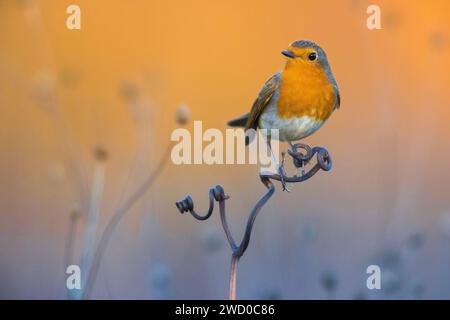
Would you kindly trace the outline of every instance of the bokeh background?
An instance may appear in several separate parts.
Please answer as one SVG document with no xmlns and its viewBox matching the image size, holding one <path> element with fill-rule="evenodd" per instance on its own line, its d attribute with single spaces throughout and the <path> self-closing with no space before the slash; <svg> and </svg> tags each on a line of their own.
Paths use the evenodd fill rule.
<svg viewBox="0 0 450 320">
<path fill-rule="evenodd" d="M 227 202 L 229 219 L 234 235 L 240 239 L 249 210 L 265 190 L 257 176 L 259 168 L 251 165 L 175 166 L 166 155 L 172 130 L 180 126 L 175 115 L 180 107 L 189 111 L 188 129 L 194 120 L 203 120 L 203 127 L 225 129 L 227 120 L 248 111 L 264 80 L 283 67 L 284 59 L 280 53 L 292 40 L 313 39 L 326 50 L 341 92 L 342 106 L 321 130 L 304 141 L 311 145 L 327 146 L 333 157 L 335 168 L 293 188 L 293 193 L 277 192 L 258 217 L 248 252 L 241 260 L 238 273 L 238 297 L 254 299 L 409 299 L 450 298 L 450 205 L 449 201 L 450 115 L 450 4 L 447 0 L 341 1 L 286 1 L 196 0 L 192 1 L 98 0 L 1 0 L 0 5 L 0 298 L 60 299 L 77 298 L 77 294 L 65 290 L 67 264 L 83 264 L 83 260 L 92 255 L 109 219 L 164 158 L 162 171 L 145 195 L 125 214 L 110 237 L 90 298 L 161 299 L 226 299 L 230 252 L 216 212 L 209 221 L 200 222 L 178 212 L 173 203 L 191 193 L 199 210 L 206 209 L 208 188 L 220 183 L 232 198 Z M 366 289 L 366 268 L 373 263 L 382 268 L 382 291 Z M 382 30 L 367 30 L 367 6 L 374 2 L 381 7 Z M 66 8 L 72 3 L 81 7 L 81 31 L 66 29 Z"/>
</svg>

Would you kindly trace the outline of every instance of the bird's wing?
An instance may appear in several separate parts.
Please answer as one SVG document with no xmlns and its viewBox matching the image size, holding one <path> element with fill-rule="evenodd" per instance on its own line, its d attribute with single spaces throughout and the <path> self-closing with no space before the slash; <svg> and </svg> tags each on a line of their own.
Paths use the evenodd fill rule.
<svg viewBox="0 0 450 320">
<path fill-rule="evenodd" d="M 276 73 L 276 74 L 266 81 L 258 96 L 253 104 L 252 108 L 248 117 L 247 124 L 246 122 L 245 130 L 252 128 L 256 129 L 260 115 L 261 115 L 267 106 L 275 91 L 279 88 L 280 82 L 280 73 Z"/>
<path fill-rule="evenodd" d="M 334 89 L 336 93 L 336 100 L 335 104 L 333 108 L 333 110 L 338 109 L 339 109 L 341 103 L 341 99 L 340 95 L 339 90 L 336 84 L 334 85 Z"/>
</svg>

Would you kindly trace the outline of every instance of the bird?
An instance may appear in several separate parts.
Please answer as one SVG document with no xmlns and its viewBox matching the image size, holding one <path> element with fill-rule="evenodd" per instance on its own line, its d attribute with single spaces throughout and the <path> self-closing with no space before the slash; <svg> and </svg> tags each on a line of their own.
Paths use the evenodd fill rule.
<svg viewBox="0 0 450 320">
<path fill-rule="evenodd" d="M 330 67 L 326 53 L 319 45 L 309 40 L 298 40 L 291 43 L 286 50 L 280 51 L 286 58 L 286 63 L 284 69 L 276 73 L 266 81 L 253 104 L 249 113 L 228 122 L 230 127 L 244 127 L 245 131 L 258 128 L 267 130 L 278 129 L 278 140 L 288 142 L 292 147 L 292 142 L 308 137 L 320 128 L 335 110 L 339 109 L 341 102 L 338 86 Z M 251 141 L 247 136 L 246 145 Z"/>
</svg>

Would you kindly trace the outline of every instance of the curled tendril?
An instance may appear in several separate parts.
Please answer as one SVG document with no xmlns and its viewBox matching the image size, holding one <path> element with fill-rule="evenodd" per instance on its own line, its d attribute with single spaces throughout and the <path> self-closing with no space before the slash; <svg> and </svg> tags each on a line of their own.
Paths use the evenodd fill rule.
<svg viewBox="0 0 450 320">
<path fill-rule="evenodd" d="M 325 171 L 329 171 L 332 166 L 332 161 L 330 156 L 327 150 L 323 148 L 319 147 L 310 148 L 307 144 L 294 144 L 291 150 L 288 150 L 288 154 L 293 158 L 293 163 L 295 167 L 299 168 L 303 167 L 308 164 L 315 154 L 317 154 L 317 161 L 321 169 Z M 306 153 L 299 152 L 298 149 L 302 149 L 306 151 Z"/>
<path fill-rule="evenodd" d="M 332 167 L 332 161 L 328 152 L 325 148 L 317 147 L 312 148 L 305 144 L 294 144 L 288 153 L 292 158 L 294 166 L 298 168 L 302 168 L 311 161 L 316 154 L 317 163 L 308 171 L 300 176 L 288 176 L 277 174 L 261 174 L 260 177 L 262 182 L 268 190 L 264 196 L 258 201 L 250 214 L 247 224 L 246 231 L 240 246 L 238 246 L 232 236 L 227 223 L 225 209 L 225 200 L 229 199 L 222 186 L 218 185 L 213 188 L 209 189 L 209 206 L 208 211 L 204 214 L 200 214 L 195 211 L 192 197 L 188 195 L 183 200 L 176 202 L 176 206 L 181 213 L 190 212 L 193 217 L 198 220 L 206 220 L 211 216 L 214 209 L 214 201 L 219 202 L 219 207 L 222 224 L 228 240 L 234 255 L 241 256 L 247 248 L 254 220 L 257 214 L 262 207 L 269 199 L 273 194 L 275 190 L 271 180 L 283 181 L 293 183 L 305 181 L 310 178 L 321 169 L 328 172 Z"/>
<path fill-rule="evenodd" d="M 303 144 L 294 144 L 291 150 L 288 150 L 288 154 L 292 157 L 293 163 L 296 168 L 304 168 L 307 164 L 311 162 L 314 156 L 317 155 L 316 158 L 317 163 L 308 171 L 304 173 L 300 176 L 295 175 L 293 176 L 289 176 L 277 174 L 263 174 L 264 177 L 275 180 L 280 181 L 284 180 L 285 182 L 294 183 L 301 182 L 309 179 L 313 176 L 320 170 L 327 171 L 331 170 L 332 166 L 332 160 L 330 155 L 326 149 L 321 147 L 316 147 L 312 148 L 307 145 Z M 297 150 L 302 148 L 303 152 Z"/>
<path fill-rule="evenodd" d="M 325 148 L 317 147 L 312 148 L 305 144 L 294 144 L 288 153 L 292 158 L 293 163 L 296 168 L 304 168 L 313 158 L 316 154 L 316 163 L 308 172 L 304 173 L 300 176 L 286 176 L 283 169 L 280 174 L 260 174 L 261 181 L 267 189 L 266 193 L 260 198 L 253 208 L 248 218 L 244 235 L 238 247 L 231 233 L 226 219 L 225 200 L 229 199 L 222 186 L 218 185 L 213 188 L 209 189 L 209 207 L 207 213 L 203 215 L 197 213 L 194 209 L 194 203 L 192 197 L 188 195 L 183 200 L 176 202 L 176 206 L 181 213 L 190 212 L 193 217 L 198 220 L 207 220 L 211 215 L 214 209 L 214 201 L 219 202 L 219 208 L 222 225 L 232 251 L 232 258 L 230 275 L 229 294 L 230 299 L 236 299 L 236 269 L 239 259 L 245 252 L 249 244 L 254 222 L 258 213 L 275 192 L 275 188 L 271 180 L 294 183 L 304 181 L 311 178 L 320 170 L 327 171 L 331 170 L 332 166 L 331 156 Z"/>
<path fill-rule="evenodd" d="M 308 145 L 298 143 L 300 144 L 295 144 L 293 145 L 291 150 L 288 150 L 288 154 L 293 158 L 293 163 L 296 168 L 300 168 L 308 164 L 309 161 L 312 157 L 312 149 Z M 298 149 L 303 149 L 306 153 L 299 152 Z"/>
<path fill-rule="evenodd" d="M 211 215 L 214 209 L 214 200 L 218 202 L 223 201 L 229 199 L 229 196 L 226 195 L 222 186 L 218 185 L 217 186 L 209 190 L 209 209 L 205 215 L 201 215 L 197 213 L 194 209 L 194 205 L 192 197 L 188 195 L 182 200 L 175 203 L 180 213 L 190 212 L 192 216 L 198 220 L 207 220 Z"/>
</svg>

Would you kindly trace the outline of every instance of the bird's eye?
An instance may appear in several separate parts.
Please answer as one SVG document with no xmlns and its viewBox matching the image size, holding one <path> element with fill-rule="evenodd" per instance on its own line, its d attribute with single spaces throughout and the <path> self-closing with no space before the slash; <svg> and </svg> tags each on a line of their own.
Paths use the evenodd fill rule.
<svg viewBox="0 0 450 320">
<path fill-rule="evenodd" d="M 311 61 L 313 61 L 317 59 L 317 53 L 315 52 L 313 52 L 308 55 L 308 59 Z"/>
</svg>

